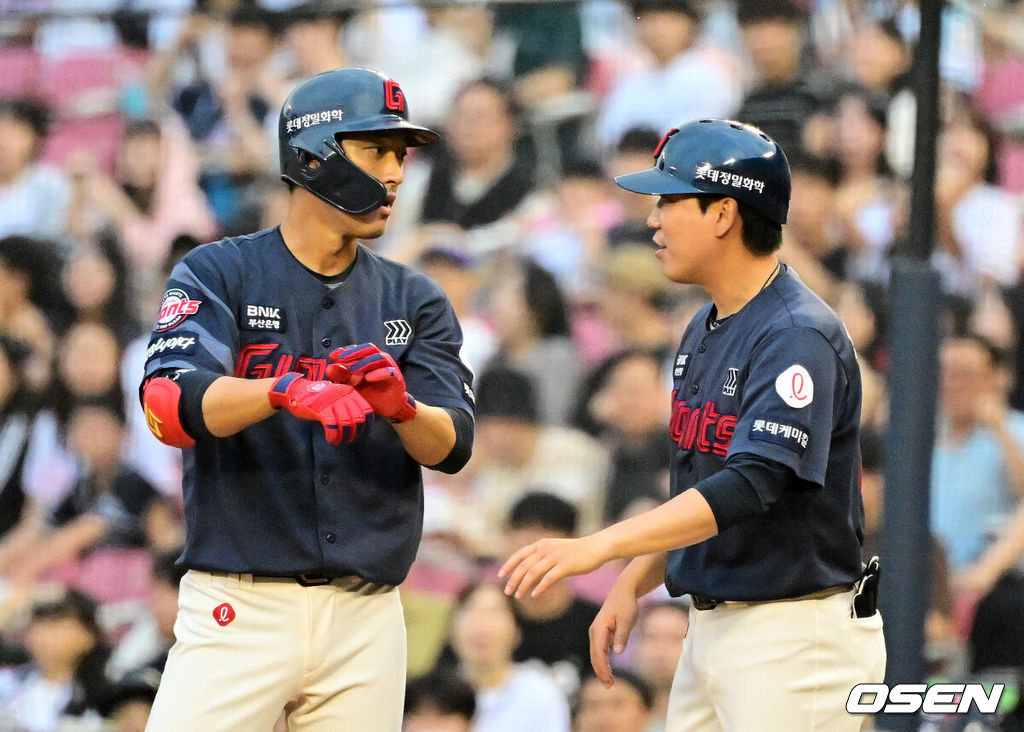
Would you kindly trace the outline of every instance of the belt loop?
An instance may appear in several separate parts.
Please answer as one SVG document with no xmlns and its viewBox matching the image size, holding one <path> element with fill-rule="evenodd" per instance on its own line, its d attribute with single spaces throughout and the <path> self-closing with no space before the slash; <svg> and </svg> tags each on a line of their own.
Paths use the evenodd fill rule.
<svg viewBox="0 0 1024 732">
<path fill-rule="evenodd" d="M 250 573 L 242 573 L 237 575 L 238 580 L 240 585 L 248 587 L 252 586 L 254 582 L 254 575 Z"/>
</svg>

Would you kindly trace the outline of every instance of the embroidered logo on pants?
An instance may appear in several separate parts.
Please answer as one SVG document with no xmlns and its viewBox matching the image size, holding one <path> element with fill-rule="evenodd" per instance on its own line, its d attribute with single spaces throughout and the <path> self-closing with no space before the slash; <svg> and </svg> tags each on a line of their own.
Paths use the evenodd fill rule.
<svg viewBox="0 0 1024 732">
<path fill-rule="evenodd" d="M 222 604 L 213 609 L 213 616 L 216 622 L 222 627 L 228 625 L 236 618 L 236 614 L 232 606 L 227 603 L 222 603 Z"/>
</svg>

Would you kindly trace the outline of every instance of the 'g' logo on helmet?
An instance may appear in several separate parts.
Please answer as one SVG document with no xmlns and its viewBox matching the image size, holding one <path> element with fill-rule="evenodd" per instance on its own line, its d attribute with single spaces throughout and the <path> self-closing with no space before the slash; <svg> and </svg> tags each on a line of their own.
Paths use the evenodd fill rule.
<svg viewBox="0 0 1024 732">
<path fill-rule="evenodd" d="M 385 92 L 384 96 L 386 108 L 393 111 L 402 112 L 406 112 L 406 104 L 404 95 L 398 83 L 393 80 L 389 79 L 384 82 Z"/>
</svg>

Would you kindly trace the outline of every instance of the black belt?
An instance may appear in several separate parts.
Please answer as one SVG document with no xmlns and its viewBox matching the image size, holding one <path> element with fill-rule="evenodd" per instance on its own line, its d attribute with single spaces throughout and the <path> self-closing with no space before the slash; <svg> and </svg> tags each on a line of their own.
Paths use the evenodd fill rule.
<svg viewBox="0 0 1024 732">
<path fill-rule="evenodd" d="M 739 606 L 744 606 L 807 600 L 821 599 L 852 590 L 854 585 L 844 584 L 831 587 L 818 591 L 795 597 L 768 600 L 734 601 L 715 599 L 699 593 L 691 593 L 692 606 L 697 610 L 703 611 L 712 609 L 724 604 Z"/>
</svg>

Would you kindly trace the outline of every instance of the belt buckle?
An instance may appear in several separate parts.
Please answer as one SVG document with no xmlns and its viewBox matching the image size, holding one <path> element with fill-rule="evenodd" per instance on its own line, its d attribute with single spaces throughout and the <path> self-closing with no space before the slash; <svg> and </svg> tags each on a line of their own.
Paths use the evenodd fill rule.
<svg viewBox="0 0 1024 732">
<path fill-rule="evenodd" d="M 331 582 L 333 578 L 321 576 L 316 576 L 303 574 L 295 575 L 296 582 L 301 586 L 306 587 L 327 585 Z"/>
<path fill-rule="evenodd" d="M 706 596 L 694 593 L 691 593 L 691 604 L 696 610 L 703 611 L 713 609 L 719 605 L 719 601 L 714 600 Z"/>
</svg>

